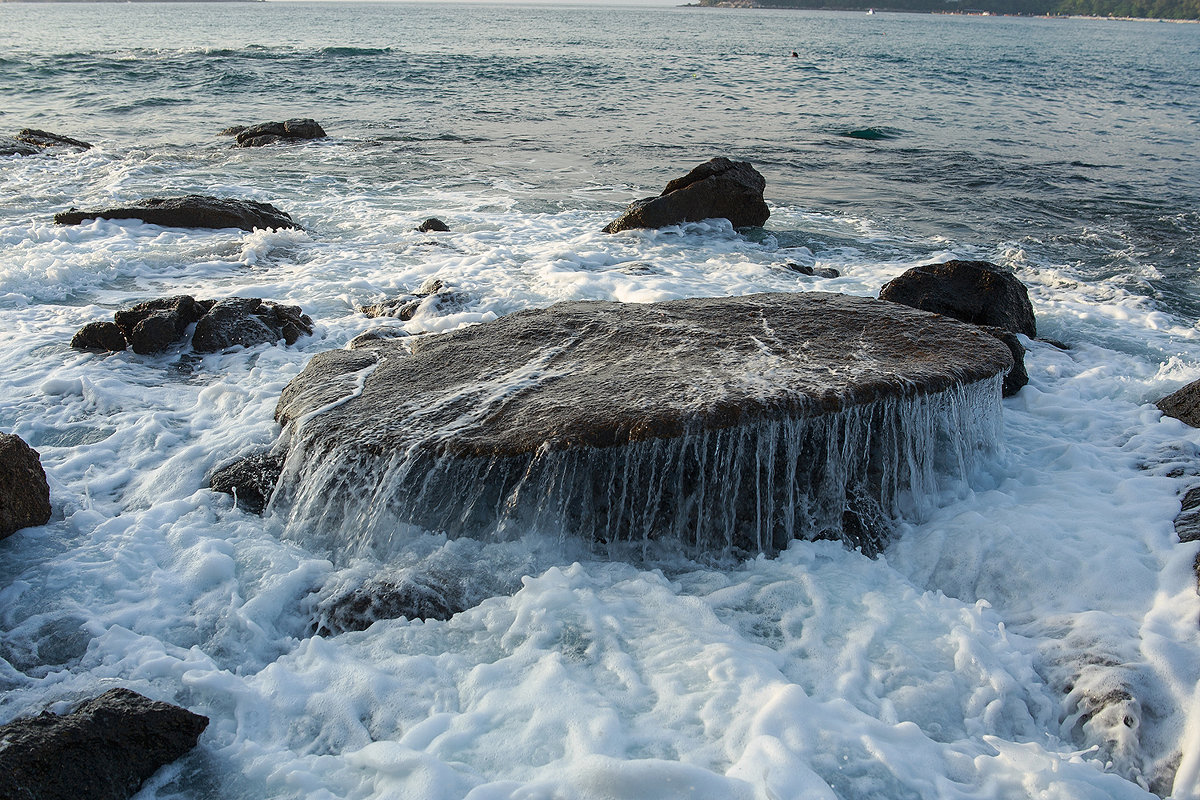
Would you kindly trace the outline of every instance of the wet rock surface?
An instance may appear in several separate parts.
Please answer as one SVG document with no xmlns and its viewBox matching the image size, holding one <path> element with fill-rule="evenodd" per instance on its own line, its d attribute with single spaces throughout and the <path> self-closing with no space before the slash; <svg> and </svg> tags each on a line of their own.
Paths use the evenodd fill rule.
<svg viewBox="0 0 1200 800">
<path fill-rule="evenodd" d="M 1036 338 L 1036 322 L 1026 287 L 1009 271 L 990 262 L 952 260 L 947 262 L 912 268 L 885 285 L 880 292 L 881 299 L 944 315 L 972 324 L 994 327 Z"/>
<path fill-rule="evenodd" d="M 175 198 L 152 198 L 124 206 L 97 210 L 81 211 L 74 209 L 56 214 L 54 220 L 56 224 L 77 225 L 87 220 L 104 219 L 133 219 L 166 227 L 216 229 L 237 228 L 248 231 L 258 229 L 300 228 L 289 215 L 270 204 L 246 200 L 198 195 L 189 195 Z"/>
<path fill-rule="evenodd" d="M 441 220 L 437 218 L 428 218 L 417 226 L 418 232 L 450 232 L 449 226 Z"/>
<path fill-rule="evenodd" d="M 140 786 L 161 767 L 179 758 L 195 746 L 209 719 L 179 707 L 149 699 L 128 689 L 113 689 L 83 704 L 71 714 L 60 716 L 46 713 L 36 717 L 15 720 L 0 728 L 0 797 L 16 800 L 124 800 L 136 793 Z"/>
<path fill-rule="evenodd" d="M 470 303 L 472 298 L 466 292 L 446 286 L 440 279 L 432 279 L 426 283 L 417 291 L 373 304 L 359 307 L 360 312 L 371 318 L 390 317 L 405 321 L 410 321 L 419 314 L 444 314 L 463 309 Z"/>
<path fill-rule="evenodd" d="M 11 137 L 0 137 L 0 156 L 7 155 L 33 155 L 53 148 L 68 147 L 82 151 L 93 147 L 90 143 L 38 129 L 30 129 L 26 128 Z"/>
<path fill-rule="evenodd" d="M 1166 415 L 1180 420 L 1193 427 L 1200 427 L 1200 379 L 1183 387 L 1157 402 L 1156 406 Z"/>
<path fill-rule="evenodd" d="M 321 125 L 311 118 L 295 118 L 280 122 L 267 122 L 245 127 L 237 126 L 226 129 L 223 134 L 236 136 L 236 147 L 258 147 L 279 142 L 291 142 L 324 138 L 328 136 Z"/>
<path fill-rule="evenodd" d="M 313 333 L 312 320 L 297 306 L 281 305 L 255 298 L 230 298 L 223 300 L 196 300 L 189 295 L 150 300 L 116 312 L 113 322 L 92 322 L 80 329 L 72 339 L 71 346 L 77 349 L 123 351 L 130 345 L 138 355 L 159 354 L 184 340 L 189 325 L 196 324 L 191 347 L 197 352 L 216 352 L 239 345 L 249 347 L 282 340 L 291 346 L 300 336 Z"/>
<path fill-rule="evenodd" d="M 218 469 L 210 478 L 210 488 L 216 491 L 233 495 L 238 505 L 251 513 L 261 513 L 269 501 L 283 468 L 284 456 L 267 452 L 253 455 Z"/>
<path fill-rule="evenodd" d="M 10 434 L 0 433 L 0 539 L 6 538 L 20 529 L 46 524 L 51 516 L 49 486 L 37 452 L 28 446 L 20 437 Z"/>
<path fill-rule="evenodd" d="M 638 228 L 656 228 L 714 218 L 727 218 L 735 228 L 762 226 L 771 214 L 763 198 L 765 179 L 747 162 L 735 162 L 723 157 L 713 159 L 695 168 L 684 177 L 670 181 L 659 196 L 641 199 L 632 203 L 622 215 L 602 229 L 608 234 Z"/>
<path fill-rule="evenodd" d="M 836 483 L 832 526 L 842 529 L 847 493 L 869 493 L 870 463 L 823 465 L 812 463 L 841 427 L 858 431 L 900 423 L 918 398 L 990 379 L 1013 365 L 1008 349 L 986 333 L 946 318 L 871 299 L 820 293 L 694 299 L 644 305 L 578 301 L 519 313 L 454 333 L 405 341 L 367 341 L 359 349 L 322 352 L 284 390 L 275 416 L 285 423 L 317 410 L 298 433 L 307 461 L 300 476 L 284 477 L 285 501 L 322 505 L 323 497 L 348 495 L 387 505 L 396 501 L 398 514 L 435 530 L 471 528 L 509 501 L 516 485 L 570 478 L 579 518 L 602 525 L 601 540 L 623 526 L 670 517 L 664 504 L 677 501 L 736 465 L 716 462 L 757 446 L 760 435 L 788 439 L 791 455 L 763 459 L 755 469 L 793 471 L 793 482 Z M 645 519 L 617 519 L 626 511 L 592 506 L 612 494 L 611 479 L 652 486 L 663 474 L 632 475 L 638 470 L 679 469 L 679 480 L 635 511 Z M 753 517 L 746 503 L 775 503 L 773 498 L 750 500 L 745 496 L 703 500 Z M 830 473 L 861 470 L 850 488 Z M 437 488 L 438 496 L 405 494 L 417 485 Z M 855 524 L 872 528 L 870 512 L 857 515 Z M 810 418 L 821 433 L 805 433 Z"/>
</svg>

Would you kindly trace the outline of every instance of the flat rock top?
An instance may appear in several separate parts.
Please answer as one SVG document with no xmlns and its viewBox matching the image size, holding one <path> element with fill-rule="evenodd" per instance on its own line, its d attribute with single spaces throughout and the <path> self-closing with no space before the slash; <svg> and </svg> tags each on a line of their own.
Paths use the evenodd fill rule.
<svg viewBox="0 0 1200 800">
<path fill-rule="evenodd" d="M 319 410 L 305 425 L 306 433 L 322 441 L 344 441 L 377 455 L 418 445 L 453 455 L 516 455 L 544 448 L 602 447 L 760 421 L 821 414 L 888 397 L 929 393 L 991 377 L 1012 367 L 1011 354 L 1003 344 L 972 326 L 933 314 L 876 299 L 825 293 L 802 293 L 690 299 L 650 304 L 591 301 L 561 303 L 546 309 L 525 311 L 450 334 L 406 340 L 368 341 L 358 350 L 331 351 L 318 355 L 284 391 L 276 415 L 282 422 Z"/>
</svg>

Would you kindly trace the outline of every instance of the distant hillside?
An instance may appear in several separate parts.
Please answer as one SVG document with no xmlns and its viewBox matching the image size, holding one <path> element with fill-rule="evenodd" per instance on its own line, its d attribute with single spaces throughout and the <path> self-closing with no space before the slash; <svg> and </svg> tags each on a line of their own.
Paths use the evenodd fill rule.
<svg viewBox="0 0 1200 800">
<path fill-rule="evenodd" d="M 706 0 L 700 0 L 701 6 L 732 5 L 778 8 L 865 10 L 869 8 L 929 12 L 986 12 L 994 14 L 1048 15 L 1075 15 L 1200 20 L 1200 0 L 957 0 L 836 0 Z"/>
</svg>

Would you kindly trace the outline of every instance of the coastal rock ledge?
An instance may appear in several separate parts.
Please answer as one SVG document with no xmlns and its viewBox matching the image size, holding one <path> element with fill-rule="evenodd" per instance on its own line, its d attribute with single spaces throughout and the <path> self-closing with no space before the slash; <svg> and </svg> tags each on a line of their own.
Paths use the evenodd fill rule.
<svg viewBox="0 0 1200 800">
<path fill-rule="evenodd" d="M 771 213 L 763 197 L 766 181 L 749 162 L 735 162 L 720 156 L 696 167 L 686 175 L 670 181 L 659 196 L 640 199 L 632 203 L 620 217 L 604 227 L 603 232 L 612 233 L 639 228 L 656 228 L 714 218 L 727 218 L 735 228 L 763 226 Z"/>
<path fill-rule="evenodd" d="M 246 200 L 198 195 L 189 195 L 172 198 L 152 198 L 121 207 L 88 211 L 74 209 L 56 214 L 54 220 L 57 225 L 78 225 L 87 220 L 102 219 L 133 219 L 166 227 L 219 229 L 236 228 L 249 231 L 259 229 L 300 228 L 289 215 L 270 204 Z"/>
<path fill-rule="evenodd" d="M 973 326 L 893 303 L 826 292 L 690 299 L 642 305 L 595 301 L 561 303 L 438 336 L 365 341 L 358 348 L 319 353 L 283 391 L 275 418 L 292 426 L 290 450 L 273 505 L 287 515 L 290 532 L 342 555 L 396 550 L 397 520 L 452 535 L 503 536 L 534 529 L 612 545 L 669 538 L 702 552 L 776 552 L 794 538 L 838 538 L 872 553 L 885 543 L 888 519 L 918 510 L 947 471 L 963 474 L 976 453 L 996 438 L 1001 375 L 1013 365 L 1008 348 Z"/>
</svg>

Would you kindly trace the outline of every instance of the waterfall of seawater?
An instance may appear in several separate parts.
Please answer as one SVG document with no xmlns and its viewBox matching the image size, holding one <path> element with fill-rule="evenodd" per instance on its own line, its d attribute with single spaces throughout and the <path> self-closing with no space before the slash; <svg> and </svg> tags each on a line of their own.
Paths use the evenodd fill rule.
<svg viewBox="0 0 1200 800">
<path fill-rule="evenodd" d="M 888 398 L 820 415 L 761 422 L 606 448 L 546 449 L 518 456 L 468 458 L 438 455 L 425 439 L 383 458 L 354 444 L 306 441 L 303 423 L 292 434 L 291 450 L 271 509 L 284 516 L 288 535 L 344 558 L 370 554 L 383 559 L 400 550 L 413 529 L 484 539 L 514 539 L 532 532 L 622 548 L 659 542 L 677 545 L 690 554 L 776 554 L 792 539 L 837 538 L 872 555 L 885 544 L 891 519 L 920 519 L 942 489 L 966 481 L 980 454 L 994 448 L 999 436 L 1001 376 L 936 393 Z"/>
</svg>

